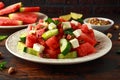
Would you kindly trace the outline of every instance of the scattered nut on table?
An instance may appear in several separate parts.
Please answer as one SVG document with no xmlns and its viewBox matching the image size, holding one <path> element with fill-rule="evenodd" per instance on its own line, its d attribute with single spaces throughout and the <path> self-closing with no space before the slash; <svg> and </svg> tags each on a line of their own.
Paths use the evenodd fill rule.
<svg viewBox="0 0 120 80">
<path fill-rule="evenodd" d="M 119 42 L 120 40 L 120 35 L 118 38 Z"/>
<path fill-rule="evenodd" d="M 107 33 L 107 36 L 110 38 L 112 38 L 112 34 L 111 33 Z"/>
<path fill-rule="evenodd" d="M 114 29 L 117 30 L 120 28 L 120 26 L 118 25 L 114 25 Z"/>
<path fill-rule="evenodd" d="M 117 34 L 120 36 L 120 33 Z"/>
<path fill-rule="evenodd" d="M 15 70 L 16 72 L 15 67 L 10 67 L 8 70 L 8 74 L 11 74 L 15 72 Z"/>
</svg>

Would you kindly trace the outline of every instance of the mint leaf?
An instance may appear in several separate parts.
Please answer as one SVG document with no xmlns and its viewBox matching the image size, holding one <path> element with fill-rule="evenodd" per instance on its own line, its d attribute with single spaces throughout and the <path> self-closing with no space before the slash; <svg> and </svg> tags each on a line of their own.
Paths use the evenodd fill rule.
<svg viewBox="0 0 120 80">
<path fill-rule="evenodd" d="M 4 61 L 0 63 L 0 70 L 3 70 L 4 69 L 6 64 L 8 63 Z"/>
<path fill-rule="evenodd" d="M 53 22 L 55 22 L 50 18 L 49 17 L 47 20 L 44 21 L 50 23 Z"/>
<path fill-rule="evenodd" d="M 81 23 L 83 23 L 83 18 L 79 18 L 81 19 L 79 19 L 75 20 Z"/>
<path fill-rule="evenodd" d="M 47 18 L 49 19 L 45 20 L 45 22 L 52 23 L 53 23 L 57 25 L 59 24 L 59 21 L 57 20 L 52 20 L 52 18 Z"/>
<path fill-rule="evenodd" d="M 74 35 L 73 34 L 73 29 L 68 29 L 63 32 L 66 34 Z"/>
<path fill-rule="evenodd" d="M 0 41 L 1 41 L 7 38 L 7 35 L 0 35 Z"/>
</svg>

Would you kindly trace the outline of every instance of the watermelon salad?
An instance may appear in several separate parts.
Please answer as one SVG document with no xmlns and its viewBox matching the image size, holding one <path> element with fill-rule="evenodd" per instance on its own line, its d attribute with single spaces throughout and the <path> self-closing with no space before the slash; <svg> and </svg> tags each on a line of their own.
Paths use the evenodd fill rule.
<svg viewBox="0 0 120 80">
<path fill-rule="evenodd" d="M 22 3 L 23 2 L 19 2 L 5 7 L 5 4 L 2 2 L 0 2 L 0 26 L 15 26 L 19 25 L 30 24 L 34 23 L 38 20 L 39 16 L 38 14 L 40 10 L 40 7 L 38 6 L 24 7 Z"/>
<path fill-rule="evenodd" d="M 46 20 L 39 20 L 39 23 L 33 25 L 29 25 L 27 28 L 27 32 L 24 33 L 19 36 L 20 40 L 17 44 L 17 49 L 20 51 L 37 56 L 44 58 L 57 59 L 64 59 L 73 58 L 82 57 L 90 54 L 94 54 L 96 51 L 95 46 L 97 42 L 95 37 L 93 29 L 86 25 L 87 24 L 82 24 L 74 20 L 68 21 L 65 20 L 61 18 L 49 18 Z"/>
</svg>

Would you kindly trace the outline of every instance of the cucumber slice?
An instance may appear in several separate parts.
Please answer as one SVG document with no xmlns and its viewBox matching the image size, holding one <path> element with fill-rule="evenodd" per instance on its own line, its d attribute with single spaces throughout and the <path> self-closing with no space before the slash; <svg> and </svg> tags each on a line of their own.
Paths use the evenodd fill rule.
<svg viewBox="0 0 120 80">
<path fill-rule="evenodd" d="M 53 30 L 49 30 L 44 33 L 43 33 L 42 37 L 45 41 L 46 40 L 49 38 L 58 34 L 58 29 L 51 29 Z"/>
<path fill-rule="evenodd" d="M 73 51 L 68 53 L 64 56 L 63 54 L 59 54 L 58 57 L 59 59 L 63 59 L 72 58 L 76 58 L 77 56 L 77 52 L 75 51 Z"/>
<path fill-rule="evenodd" d="M 22 52 L 26 52 L 27 47 L 26 46 L 24 43 L 19 41 L 17 44 L 17 49 Z"/>
<path fill-rule="evenodd" d="M 60 50 L 63 55 L 65 55 L 69 52 L 71 48 L 71 44 L 65 39 L 64 38 L 60 40 L 60 46 L 61 44 L 60 49 Z"/>
<path fill-rule="evenodd" d="M 26 35 L 28 34 L 24 33 L 20 35 L 20 39 L 24 44 L 26 40 Z"/>
<path fill-rule="evenodd" d="M 39 56 L 39 52 L 35 50 L 32 48 L 27 48 L 27 51 L 26 52 L 33 55 L 38 56 Z"/>
</svg>

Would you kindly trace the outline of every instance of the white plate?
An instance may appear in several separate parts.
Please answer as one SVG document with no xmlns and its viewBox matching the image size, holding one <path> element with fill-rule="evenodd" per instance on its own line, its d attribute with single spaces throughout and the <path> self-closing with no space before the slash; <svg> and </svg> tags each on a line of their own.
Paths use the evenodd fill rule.
<svg viewBox="0 0 120 80">
<path fill-rule="evenodd" d="M 0 29 L 4 29 L 15 28 L 23 28 L 28 26 L 30 24 L 26 24 L 24 25 L 12 26 L 0 26 Z M 35 13 L 39 15 L 37 16 L 39 16 L 37 21 L 40 19 L 47 19 L 48 17 L 48 16 L 42 13 L 37 12 Z"/>
<path fill-rule="evenodd" d="M 26 30 L 27 29 L 23 29 L 23 30 L 18 31 L 9 36 L 6 41 L 6 45 L 5 43 L 7 49 L 14 55 L 25 60 L 26 60 L 39 63 L 54 64 L 72 64 L 85 62 L 93 60 L 101 57 L 107 53 L 108 53 L 108 52 L 111 48 L 112 47 L 112 43 L 110 39 L 104 34 L 98 31 L 94 30 L 95 35 L 98 42 L 99 40 L 100 44 L 96 46 L 97 52 L 86 56 L 73 59 L 48 59 L 35 56 L 27 53 L 21 52 L 18 51 L 16 47 L 17 45 L 18 40 L 19 42 L 19 38 L 20 34 L 24 33 Z"/>
</svg>

